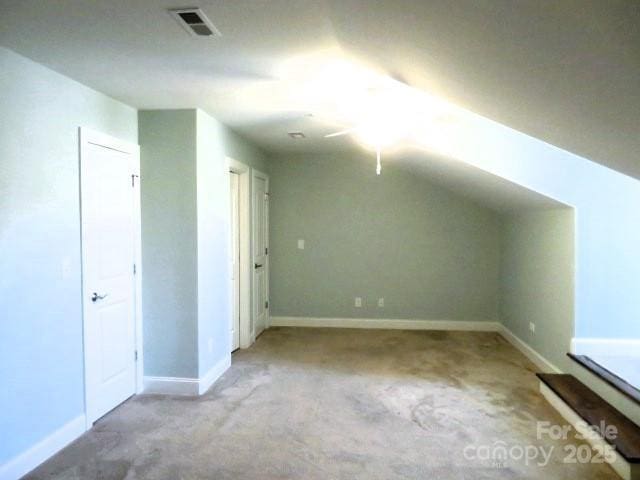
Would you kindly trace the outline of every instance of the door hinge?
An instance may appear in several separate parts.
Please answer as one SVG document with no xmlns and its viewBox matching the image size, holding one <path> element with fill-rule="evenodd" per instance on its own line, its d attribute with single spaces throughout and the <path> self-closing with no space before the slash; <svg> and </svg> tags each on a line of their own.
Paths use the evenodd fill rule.
<svg viewBox="0 0 640 480">
<path fill-rule="evenodd" d="M 137 268 L 135 262 L 133 265 L 133 273 L 135 276 L 137 272 Z"/>
<path fill-rule="evenodd" d="M 134 356 L 135 361 L 139 360 L 138 359 L 138 351 L 136 350 L 135 349 Z"/>
<path fill-rule="evenodd" d="M 265 247 L 265 255 L 268 255 L 268 247 Z"/>
<path fill-rule="evenodd" d="M 269 307 L 269 301 L 265 301 L 265 309 L 268 309 Z"/>
<path fill-rule="evenodd" d="M 139 178 L 139 175 L 133 174 L 131 175 L 132 181 L 132 187 L 135 187 L 135 178 Z"/>
</svg>

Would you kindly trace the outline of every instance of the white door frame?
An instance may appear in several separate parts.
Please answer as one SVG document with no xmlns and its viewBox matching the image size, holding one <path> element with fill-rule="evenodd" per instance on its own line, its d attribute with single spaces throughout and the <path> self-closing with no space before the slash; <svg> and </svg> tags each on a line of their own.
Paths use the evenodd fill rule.
<svg viewBox="0 0 640 480">
<path fill-rule="evenodd" d="M 141 222 L 140 199 L 140 163 L 139 146 L 81 126 L 79 130 L 80 172 L 82 182 L 82 173 L 84 166 L 83 159 L 87 157 L 87 151 L 90 144 L 97 145 L 132 155 L 134 162 L 134 173 L 138 178 L 131 179 L 137 181 L 134 191 L 134 261 L 136 268 L 134 279 L 135 323 L 135 345 L 137 357 L 136 368 L 136 385 L 135 392 L 139 394 L 143 389 L 143 364 L 142 317 L 142 290 L 141 280 L 142 276 L 141 255 Z M 85 284 L 85 275 L 82 274 L 82 285 L 83 331 L 85 414 L 87 410 L 87 387 L 88 382 L 87 371 L 87 348 L 88 341 L 86 323 L 88 317 L 84 300 L 87 296 L 89 286 Z M 83 269 L 87 252 L 81 235 L 81 259 Z M 86 430 L 91 429 L 92 421 L 86 416 Z M 80 190 L 80 202 L 82 202 L 82 190 Z"/>
<path fill-rule="evenodd" d="M 251 230 L 251 198 L 250 181 L 251 177 L 250 173 L 251 169 L 245 164 L 229 157 L 227 159 L 229 170 L 239 175 L 239 211 L 240 221 L 239 225 L 240 235 L 240 327 L 240 349 L 249 348 L 253 342 L 251 315 Z M 233 293 L 230 288 L 230 298 L 233 299 Z M 230 322 L 235 321 L 230 316 Z"/>
<path fill-rule="evenodd" d="M 270 263 L 269 236 L 269 203 L 267 203 L 267 216 L 265 228 L 266 232 L 266 244 L 269 252 L 266 256 L 264 268 L 266 273 L 265 281 L 266 291 L 266 296 L 269 306 L 267 309 L 265 321 L 265 330 L 270 327 L 270 313 L 271 305 L 269 291 Z M 256 178 L 262 178 L 265 182 L 265 188 L 267 196 L 270 194 L 269 177 L 267 174 L 255 169 L 252 169 L 251 193 L 252 211 L 251 225 L 254 225 L 253 216 L 256 212 L 256 208 L 254 204 L 255 200 L 253 192 L 254 180 Z M 255 326 L 255 322 L 252 322 L 252 339 L 254 342 L 256 337 Z M 252 233 L 251 245 L 253 246 L 253 228 Z M 251 253 L 253 260 L 253 250 Z M 251 274 L 253 279 L 253 269 Z"/>
<path fill-rule="evenodd" d="M 231 313 L 232 311 L 230 338 L 232 352 L 240 347 L 240 263 L 240 206 L 239 175 L 231 170 L 229 170 L 231 195 L 230 198 L 230 233 L 231 243 L 229 247 L 229 255 L 231 259 L 231 289 L 232 293 L 231 298 L 232 302 Z"/>
</svg>

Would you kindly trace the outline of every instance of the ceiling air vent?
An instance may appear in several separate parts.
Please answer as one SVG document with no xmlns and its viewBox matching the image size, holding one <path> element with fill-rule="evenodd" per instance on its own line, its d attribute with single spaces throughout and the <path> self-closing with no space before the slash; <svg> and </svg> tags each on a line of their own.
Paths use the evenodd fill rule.
<svg viewBox="0 0 640 480">
<path fill-rule="evenodd" d="M 193 36 L 221 36 L 220 32 L 199 8 L 181 8 L 177 9 L 170 9 L 169 12 L 184 29 Z"/>
</svg>

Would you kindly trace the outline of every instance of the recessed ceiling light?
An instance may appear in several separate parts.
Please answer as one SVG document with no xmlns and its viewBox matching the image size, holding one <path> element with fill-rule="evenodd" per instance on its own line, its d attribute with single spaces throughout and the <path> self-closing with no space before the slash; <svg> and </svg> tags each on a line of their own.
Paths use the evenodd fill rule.
<svg viewBox="0 0 640 480">
<path fill-rule="evenodd" d="M 288 134 L 291 138 L 296 139 L 302 139 L 306 138 L 305 134 L 301 132 L 289 132 Z"/>
</svg>

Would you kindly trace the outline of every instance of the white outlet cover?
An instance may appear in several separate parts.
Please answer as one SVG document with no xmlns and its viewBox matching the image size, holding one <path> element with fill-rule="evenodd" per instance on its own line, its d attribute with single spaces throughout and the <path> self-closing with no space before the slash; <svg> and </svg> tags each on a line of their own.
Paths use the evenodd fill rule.
<svg viewBox="0 0 640 480">
<path fill-rule="evenodd" d="M 532 333 L 535 333 L 535 324 L 531 322 L 529 324 L 529 328 Z"/>
<path fill-rule="evenodd" d="M 301 250 L 304 250 L 305 248 L 305 240 L 303 239 L 298 239 L 297 244 L 297 248 Z"/>
<path fill-rule="evenodd" d="M 362 307 L 362 298 L 360 297 L 355 297 L 355 307 Z"/>
<path fill-rule="evenodd" d="M 384 297 L 383 299 L 382 297 L 378 299 L 378 307 L 384 307 Z"/>
</svg>

